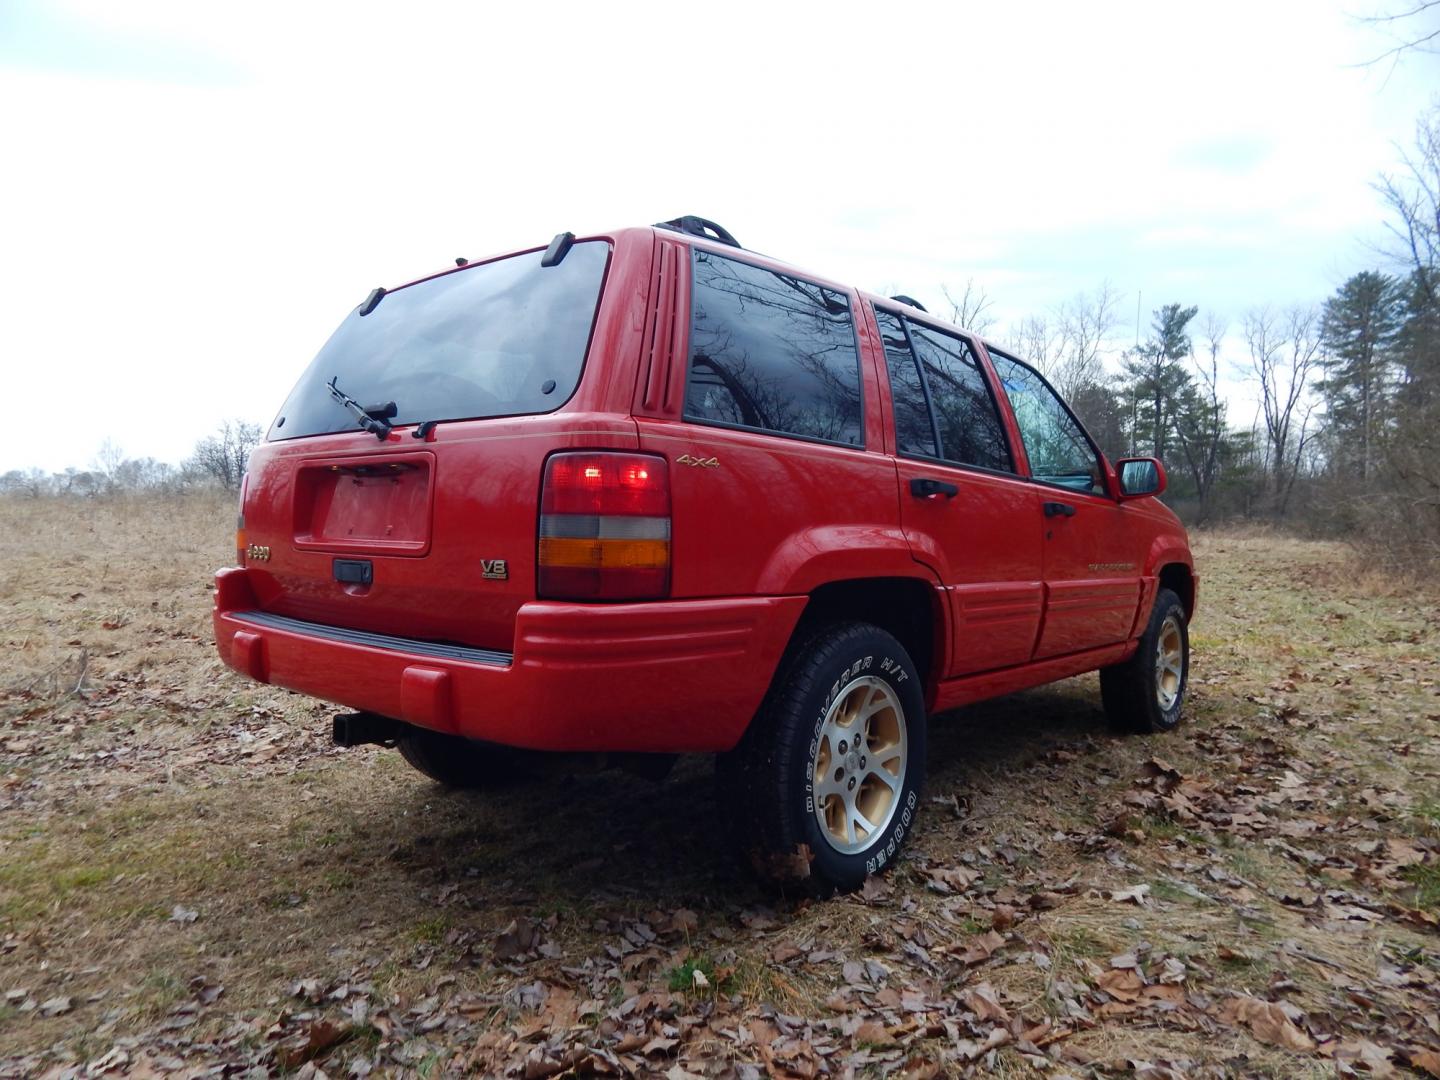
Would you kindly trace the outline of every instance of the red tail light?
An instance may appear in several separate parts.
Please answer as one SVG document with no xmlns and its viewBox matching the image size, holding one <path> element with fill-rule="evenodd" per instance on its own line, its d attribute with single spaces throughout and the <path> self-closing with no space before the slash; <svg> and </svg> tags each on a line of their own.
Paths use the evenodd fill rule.
<svg viewBox="0 0 1440 1080">
<path fill-rule="evenodd" d="M 244 513 L 245 500 L 248 487 L 248 471 L 242 475 L 238 500 L 236 528 L 236 565 L 245 566 L 247 547 Z"/>
<path fill-rule="evenodd" d="M 614 452 L 566 452 L 554 454 L 547 460 L 542 488 L 538 566 L 538 596 L 555 599 L 590 600 L 654 599 L 669 593 L 671 511 L 667 461 L 659 456 Z"/>
</svg>

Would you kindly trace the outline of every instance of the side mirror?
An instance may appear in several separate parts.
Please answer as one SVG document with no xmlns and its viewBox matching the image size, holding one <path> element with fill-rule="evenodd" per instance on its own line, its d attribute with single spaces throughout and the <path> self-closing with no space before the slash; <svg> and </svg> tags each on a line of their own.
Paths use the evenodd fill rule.
<svg viewBox="0 0 1440 1080">
<path fill-rule="evenodd" d="M 1164 492 L 1167 486 L 1167 476 L 1163 465 L 1157 458 L 1127 458 L 1116 463 L 1122 499 L 1157 496 Z"/>
</svg>

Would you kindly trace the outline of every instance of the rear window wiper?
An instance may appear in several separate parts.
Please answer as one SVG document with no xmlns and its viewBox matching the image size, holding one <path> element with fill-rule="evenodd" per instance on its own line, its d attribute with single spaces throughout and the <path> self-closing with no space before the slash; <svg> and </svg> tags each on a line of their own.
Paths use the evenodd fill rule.
<svg viewBox="0 0 1440 1080">
<path fill-rule="evenodd" d="M 326 385 L 332 397 L 352 414 L 361 428 L 375 435 L 379 441 L 385 441 L 392 429 L 392 425 L 386 421 L 395 416 L 398 410 L 394 401 L 366 408 L 337 387 L 338 376 L 334 376 Z"/>
</svg>

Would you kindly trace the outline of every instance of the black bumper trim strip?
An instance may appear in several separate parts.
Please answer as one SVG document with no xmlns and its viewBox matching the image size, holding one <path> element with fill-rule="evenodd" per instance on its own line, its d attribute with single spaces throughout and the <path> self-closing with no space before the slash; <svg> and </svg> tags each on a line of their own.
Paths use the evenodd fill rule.
<svg viewBox="0 0 1440 1080">
<path fill-rule="evenodd" d="M 324 625 L 258 611 L 233 611 L 226 613 L 228 617 L 263 628 L 278 630 L 345 643 L 444 659 L 501 666 L 509 666 L 513 661 L 513 654 L 493 650 L 429 642 L 347 628 Z"/>
</svg>

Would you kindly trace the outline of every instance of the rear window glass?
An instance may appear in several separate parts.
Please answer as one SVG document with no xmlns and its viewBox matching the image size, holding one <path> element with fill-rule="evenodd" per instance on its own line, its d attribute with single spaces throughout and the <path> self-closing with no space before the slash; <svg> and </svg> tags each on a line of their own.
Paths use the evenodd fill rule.
<svg viewBox="0 0 1440 1080">
<path fill-rule="evenodd" d="M 687 418 L 857 446 L 863 444 L 860 371 L 850 304 L 846 294 L 805 280 L 699 250 L 694 253 L 692 328 L 685 411 Z"/>
<path fill-rule="evenodd" d="M 339 388 L 367 408 L 393 401 L 398 408 L 393 424 L 544 413 L 556 409 L 570 397 L 579 381 L 609 252 L 606 241 L 578 242 L 558 266 L 540 267 L 541 251 L 478 264 L 386 294 L 368 316 L 352 312 L 329 339 L 287 399 L 268 436 L 271 440 L 358 430 L 353 416 L 332 398 L 325 384 L 336 377 Z"/>
</svg>

